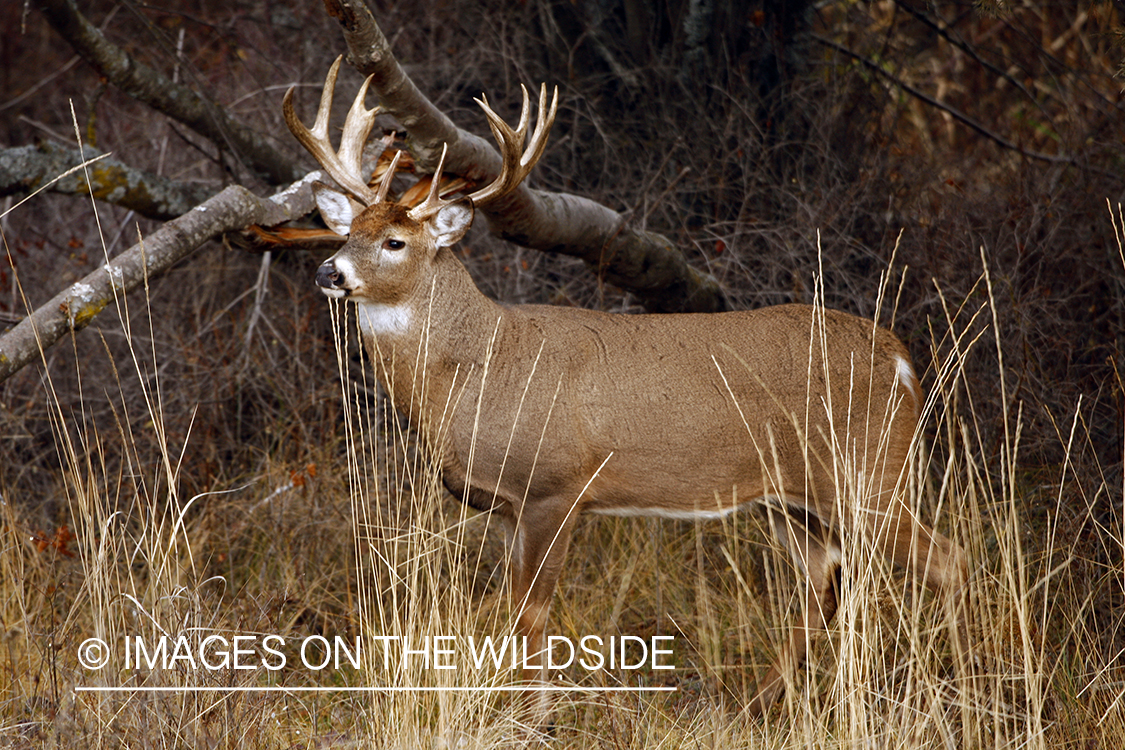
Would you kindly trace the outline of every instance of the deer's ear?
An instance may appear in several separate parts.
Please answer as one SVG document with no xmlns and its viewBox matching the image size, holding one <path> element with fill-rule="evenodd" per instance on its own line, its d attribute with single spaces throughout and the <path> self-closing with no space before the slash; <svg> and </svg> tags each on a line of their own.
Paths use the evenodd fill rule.
<svg viewBox="0 0 1125 750">
<path fill-rule="evenodd" d="M 472 223 L 474 214 L 474 208 L 471 199 L 463 198 L 443 206 L 425 225 L 434 239 L 436 247 L 449 247 L 456 243 L 465 235 Z"/>
<path fill-rule="evenodd" d="M 352 222 L 355 217 L 360 211 L 361 207 L 347 196 L 324 183 L 318 181 L 313 183 L 312 188 L 314 198 L 323 219 L 327 225 L 332 231 L 345 237 L 349 235 Z"/>
</svg>

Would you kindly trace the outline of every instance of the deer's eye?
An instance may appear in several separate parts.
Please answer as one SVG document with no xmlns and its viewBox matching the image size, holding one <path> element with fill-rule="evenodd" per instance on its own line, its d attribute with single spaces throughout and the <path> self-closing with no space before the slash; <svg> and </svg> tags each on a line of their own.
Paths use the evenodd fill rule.
<svg viewBox="0 0 1125 750">
<path fill-rule="evenodd" d="M 404 241 L 397 239 L 387 239 L 384 243 L 384 248 L 390 250 L 396 251 L 404 249 L 406 243 Z"/>
</svg>

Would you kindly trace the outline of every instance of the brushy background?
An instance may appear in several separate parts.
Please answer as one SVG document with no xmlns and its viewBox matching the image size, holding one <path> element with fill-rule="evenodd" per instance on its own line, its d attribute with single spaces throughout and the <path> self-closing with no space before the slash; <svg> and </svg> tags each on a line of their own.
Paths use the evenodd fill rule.
<svg viewBox="0 0 1125 750">
<path fill-rule="evenodd" d="M 1116 746 L 1124 741 L 1122 468 L 1125 265 L 1113 226 L 1124 183 L 1120 11 L 1114 4 L 937 4 L 947 29 L 910 3 L 826 3 L 809 12 L 809 32 L 778 61 L 761 41 L 768 7 L 718 3 L 735 21 L 714 43 L 691 48 L 666 18 L 648 38 L 630 36 L 624 3 L 418 1 L 374 4 L 379 21 L 414 81 L 460 126 L 487 134 L 472 97 L 486 91 L 500 113 L 514 114 L 519 82 L 558 84 L 561 110 L 534 183 L 595 198 L 674 240 L 695 265 L 719 278 L 736 309 L 817 299 L 814 277 L 822 277 L 824 304 L 894 325 L 939 400 L 927 429 L 934 454 L 925 471 L 940 490 L 925 509 L 973 549 L 978 613 L 1002 655 L 993 660 L 1005 697 L 953 719 L 932 706 L 957 702 L 938 684 L 920 709 L 890 685 L 882 699 L 902 709 L 897 732 L 883 743 L 964 742 L 1060 747 Z M 429 555 L 417 551 L 450 528 L 474 525 L 441 495 L 395 416 L 379 408 L 353 340 L 338 367 L 330 308 L 311 282 L 319 257 L 294 251 L 263 259 L 213 243 L 0 386 L 0 745 L 203 747 L 486 744 L 504 740 L 503 702 L 427 703 L 277 696 L 85 701 L 71 691 L 89 677 L 75 663 L 76 646 L 97 627 L 119 634 L 143 623 L 293 634 L 358 632 L 364 614 L 389 606 L 407 630 L 454 621 L 466 628 L 498 628 L 499 540 L 479 532 Z M 798 698 L 760 725 L 735 719 L 786 618 L 786 572 L 742 539 L 761 539 L 752 519 L 719 528 L 596 519 L 580 526 L 552 617 L 552 632 L 669 632 L 669 613 L 692 652 L 668 681 L 680 690 L 667 702 L 575 701 L 561 711 L 555 741 L 573 746 L 836 745 L 867 737 L 884 708 L 859 711 L 841 693 L 843 645 L 825 646 Z M 287 86 L 302 82 L 305 107 L 343 42 L 318 3 L 105 2 L 83 3 L 83 11 L 134 56 L 208 94 L 306 163 L 281 121 L 280 97 Z M 101 82 L 28 4 L 0 6 L 0 143 L 11 147 L 47 140 L 73 146 L 72 106 L 84 135 L 129 164 L 180 180 L 272 190 L 198 136 Z M 44 193 L 1 218 L 0 323 L 9 324 L 159 225 L 114 206 Z M 460 253 L 482 290 L 497 299 L 637 312 L 637 305 L 575 262 L 501 244 L 476 227 Z M 364 530 L 352 524 L 362 484 L 383 527 L 419 544 L 395 548 L 414 602 L 428 590 L 436 603 L 405 613 L 371 595 L 383 584 L 364 579 Z M 348 459 L 349 441 L 371 434 L 380 479 L 368 486 Z M 936 108 L 891 83 L 891 77 L 943 103 Z M 889 647 L 870 659 L 899 664 L 903 650 Z M 967 354 L 951 344 L 950 333 L 979 341 Z M 942 719 L 911 723 L 908 710 Z M 958 377 L 939 383 L 943 365 Z"/>
</svg>

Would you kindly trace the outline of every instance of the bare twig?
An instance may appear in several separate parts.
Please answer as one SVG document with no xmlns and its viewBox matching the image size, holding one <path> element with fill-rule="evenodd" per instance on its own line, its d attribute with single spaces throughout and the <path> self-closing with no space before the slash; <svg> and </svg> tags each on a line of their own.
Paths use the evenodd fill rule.
<svg viewBox="0 0 1125 750">
<path fill-rule="evenodd" d="M 19 105 L 23 102 L 33 97 L 37 92 L 76 65 L 81 58 L 77 54 L 52 73 L 44 77 L 37 81 L 25 91 L 0 105 L 0 112 Z"/>
<path fill-rule="evenodd" d="M 1005 148 L 1016 152 L 1028 158 L 1055 164 L 1072 166 L 1119 180 L 1122 176 L 1086 164 L 1073 157 L 1064 155 L 1059 156 L 1028 150 L 1016 144 L 985 126 L 949 104 L 942 102 L 900 79 L 882 67 L 877 63 L 854 51 L 829 39 L 814 35 L 814 39 L 821 44 L 848 56 L 889 81 L 909 94 L 946 113 L 979 134 Z"/>
<path fill-rule="evenodd" d="M 300 179 L 300 172 L 295 164 L 271 146 L 261 135 L 234 119 L 223 109 L 199 94 L 141 63 L 110 41 L 79 12 L 73 0 L 40 0 L 36 4 L 54 29 L 96 70 L 128 95 L 181 122 L 218 145 L 227 147 L 261 177 L 274 184 L 288 183 Z"/>
<path fill-rule="evenodd" d="M 991 63 L 979 54 L 975 46 L 964 41 L 960 36 L 953 33 L 948 25 L 936 22 L 929 15 L 901 0 L 895 0 L 895 5 L 942 37 L 948 42 L 968 55 L 980 65 L 998 77 L 1002 78 L 1022 93 L 1030 103 L 1036 106 L 1049 120 L 1049 115 L 1038 99 L 1023 83 L 1003 69 Z"/>
<path fill-rule="evenodd" d="M 256 325 L 262 314 L 262 308 L 268 289 L 269 273 L 272 253 L 268 250 L 262 254 L 257 280 L 253 288 L 255 297 L 245 336 L 244 358 L 250 356 L 253 335 Z"/>
</svg>

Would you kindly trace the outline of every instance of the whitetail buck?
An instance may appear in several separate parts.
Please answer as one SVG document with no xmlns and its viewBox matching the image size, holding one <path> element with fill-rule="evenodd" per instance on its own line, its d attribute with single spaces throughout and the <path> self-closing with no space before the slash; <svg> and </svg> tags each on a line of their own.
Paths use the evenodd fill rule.
<svg viewBox="0 0 1125 750">
<path fill-rule="evenodd" d="M 895 488 L 904 477 L 922 396 L 906 350 L 894 335 L 852 315 L 800 305 L 713 314 L 624 315 L 561 307 L 499 304 L 482 295 L 452 249 L 470 227 L 475 205 L 493 201 L 517 187 L 539 158 L 556 111 L 557 93 L 547 108 L 545 87 L 541 90 L 537 123 L 524 152 L 530 119 L 526 89 L 520 123 L 514 131 L 481 101 L 504 160 L 498 179 L 467 197 L 448 201 L 438 197 L 440 163 L 427 199 L 413 209 L 385 201 L 395 166 L 373 190 L 360 171 L 360 154 L 377 112 L 364 107 L 365 82 L 348 113 L 338 153 L 330 145 L 327 126 L 339 59 L 328 75 L 313 130 L 300 123 L 288 92 L 283 107 L 290 130 L 351 198 L 322 185 L 316 187 L 318 207 L 331 228 L 349 239 L 317 272 L 316 282 L 328 296 L 355 302 L 364 341 L 384 388 L 436 453 L 447 489 L 473 507 L 502 517 L 510 529 L 512 600 L 522 605 L 516 627 L 541 648 L 548 611 L 577 517 L 583 512 L 682 519 L 715 518 L 752 504 L 764 506 L 774 531 L 808 578 L 802 615 L 750 707 L 756 714 L 771 706 L 802 659 L 811 633 L 825 629 L 837 606 L 833 584 L 841 563 L 840 534 L 866 534 L 876 552 L 911 570 L 947 602 L 959 652 L 965 647 L 959 596 L 966 579 L 965 556 L 958 546 L 914 517 Z"/>
</svg>

